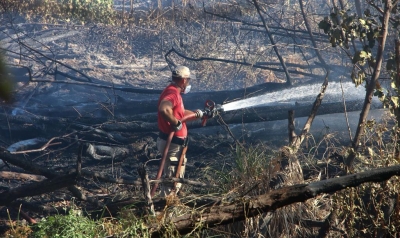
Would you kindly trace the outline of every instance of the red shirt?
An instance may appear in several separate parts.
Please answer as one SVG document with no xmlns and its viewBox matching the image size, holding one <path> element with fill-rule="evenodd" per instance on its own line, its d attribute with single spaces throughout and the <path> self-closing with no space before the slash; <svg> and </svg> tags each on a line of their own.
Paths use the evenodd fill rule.
<svg viewBox="0 0 400 238">
<path fill-rule="evenodd" d="M 179 120 L 180 120 L 184 117 L 184 113 L 185 111 L 183 102 L 180 91 L 173 85 L 171 84 L 165 88 L 161 94 L 158 103 L 158 107 L 159 107 L 162 100 L 167 100 L 171 102 L 173 106 L 173 113 L 175 117 Z M 161 116 L 159 110 L 158 112 L 158 126 L 160 131 L 164 133 L 169 134 L 172 130 L 170 123 L 168 122 Z M 187 127 L 185 122 L 182 122 L 182 129 L 176 132 L 175 131 L 175 136 L 180 137 L 182 138 L 187 137 Z"/>
</svg>

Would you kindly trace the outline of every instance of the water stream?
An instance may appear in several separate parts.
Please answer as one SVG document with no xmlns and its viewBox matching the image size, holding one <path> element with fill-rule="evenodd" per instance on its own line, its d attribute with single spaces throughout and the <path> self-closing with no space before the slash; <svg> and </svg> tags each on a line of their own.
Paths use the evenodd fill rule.
<svg viewBox="0 0 400 238">
<path fill-rule="evenodd" d="M 261 95 L 227 103 L 222 106 L 225 112 L 244 108 L 263 106 L 271 106 L 281 104 L 291 104 L 295 105 L 295 103 L 313 102 L 319 93 L 321 88 L 321 84 L 314 84 L 312 85 L 307 85 L 290 88 L 275 92 L 272 92 Z M 338 102 L 342 101 L 342 87 L 343 89 L 343 96 L 347 101 L 356 100 L 363 100 L 365 96 L 365 86 L 360 86 L 356 87 L 352 82 L 345 82 L 341 84 L 340 82 L 330 82 L 327 89 L 324 97 L 324 101 L 333 102 Z"/>
</svg>

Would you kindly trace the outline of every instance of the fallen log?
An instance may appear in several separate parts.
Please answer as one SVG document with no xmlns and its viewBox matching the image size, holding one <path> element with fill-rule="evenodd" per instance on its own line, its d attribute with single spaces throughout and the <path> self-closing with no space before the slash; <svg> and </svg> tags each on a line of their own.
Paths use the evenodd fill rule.
<svg viewBox="0 0 400 238">
<path fill-rule="evenodd" d="M 1 179 L 16 180 L 26 180 L 38 182 L 42 181 L 46 178 L 44 176 L 38 175 L 34 175 L 25 173 L 21 173 L 4 171 L 0 171 L 0 177 Z"/>
<path fill-rule="evenodd" d="M 0 118 L 8 121 L 10 126 L 6 123 L 0 125 L 0 133 L 6 135 L 11 133 L 14 139 L 19 139 L 23 140 L 33 138 L 40 134 L 41 136 L 50 138 L 55 136 L 59 136 L 60 128 L 68 128 L 68 130 L 73 130 L 77 134 L 89 138 L 93 141 L 124 144 L 130 143 L 129 139 L 121 135 L 121 133 L 144 132 L 153 132 L 158 131 L 156 112 L 153 109 L 153 113 L 138 114 L 125 117 L 120 121 L 116 120 L 111 121 L 106 117 L 72 119 L 55 117 L 30 116 L 28 115 L 12 116 L 0 113 Z M 292 110 L 296 110 L 296 117 L 304 117 L 309 115 L 312 105 L 299 103 L 298 105 L 288 105 L 259 107 L 227 112 L 221 114 L 224 123 L 229 124 L 249 123 L 287 119 L 287 111 Z M 318 110 L 318 115 L 337 113 L 344 112 L 343 104 L 340 101 L 335 103 L 322 103 Z M 356 111 L 361 109 L 362 105 L 362 101 L 348 101 L 346 104 L 346 111 Z M 189 129 L 198 128 L 202 127 L 200 121 L 194 121 L 187 124 Z M 207 121 L 207 126 L 216 126 L 221 123 L 214 118 Z M 371 107 L 375 109 L 383 107 L 379 104 L 373 104 Z"/>
<path fill-rule="evenodd" d="M 36 164 L 18 155 L 11 154 L 7 151 L 0 151 L 0 159 L 18 167 L 22 168 L 25 170 L 38 175 L 42 175 L 46 177 L 50 180 L 55 178 L 54 184 L 61 183 L 58 186 L 67 186 L 69 191 L 76 197 L 81 200 L 88 201 L 92 203 L 97 204 L 96 200 L 90 197 L 86 197 L 73 183 L 68 183 L 68 181 L 60 181 L 59 174 L 52 170 Z M 66 180 L 68 177 L 68 175 L 77 173 L 76 171 L 73 171 L 65 176 Z M 47 186 L 51 187 L 53 184 L 51 180 Z M 6 203 L 11 201 L 5 200 Z M 23 188 L 23 186 L 16 189 Z M 28 194 L 27 196 L 33 196 Z M 41 189 L 36 189 L 39 191 Z M 49 180 L 45 180 L 44 182 Z M 32 192 L 36 195 L 36 193 Z M 12 196 L 12 194 L 8 196 Z"/>
<path fill-rule="evenodd" d="M 400 165 L 375 169 L 359 173 L 331 179 L 319 181 L 308 184 L 299 184 L 281 188 L 259 196 L 244 198 L 238 198 L 235 202 L 218 206 L 212 206 L 207 208 L 203 208 L 201 212 L 191 212 L 183 215 L 170 218 L 167 222 L 171 222 L 181 235 L 186 234 L 200 227 L 211 227 L 230 223 L 243 220 L 247 218 L 256 216 L 263 213 L 275 210 L 288 205 L 299 202 L 303 202 L 324 193 L 333 193 L 351 187 L 355 187 L 367 182 L 380 182 L 385 181 L 396 175 L 400 175 Z M 150 224 L 154 237 L 162 236 L 163 228 L 160 224 Z"/>
<path fill-rule="evenodd" d="M 22 108 L 15 107 L 11 105 L 5 105 L 4 107 L 7 113 L 13 115 L 22 115 L 27 114 L 51 117 L 71 118 L 90 117 L 127 117 L 138 114 L 154 112 L 157 107 L 158 97 L 162 90 L 138 89 L 136 93 L 140 93 L 140 97 L 135 97 L 132 99 L 126 99 L 122 98 L 112 105 L 108 102 L 97 102 L 89 103 L 78 102 L 74 105 L 64 106 L 53 105 L 50 107 L 39 107 L 35 104 L 44 105 L 48 105 L 48 101 L 40 101 L 39 99 L 35 99 L 36 103 L 31 107 L 27 105 Z M 185 103 L 185 107 L 189 109 L 204 108 L 204 103 L 210 99 L 220 104 L 224 102 L 263 94 L 263 93 L 282 90 L 288 88 L 289 86 L 283 83 L 265 83 L 247 88 L 234 90 L 211 91 L 201 92 L 192 92 L 189 94 L 183 96 Z M 119 87 L 110 87 L 110 89 L 119 90 Z M 135 89 L 130 91 L 135 94 Z M 86 83 L 88 87 L 92 86 L 90 84 Z"/>
<path fill-rule="evenodd" d="M 11 202 L 18 198 L 32 196 L 39 195 L 57 190 L 65 187 L 70 186 L 76 183 L 77 173 L 70 174 L 59 176 L 51 179 L 47 179 L 43 181 L 39 182 L 35 182 L 27 185 L 20 186 L 16 188 L 0 193 L 0 205 L 7 205 Z"/>
<path fill-rule="evenodd" d="M 244 110 L 232 111 L 221 114 L 224 123 L 229 124 L 251 123 L 267 121 L 283 120 L 287 119 L 287 112 L 290 110 L 296 110 L 296 117 L 304 117 L 309 115 L 313 105 L 309 105 L 295 105 L 269 106 L 245 109 Z M 158 131 L 157 121 L 157 117 L 156 113 L 148 114 L 135 115 L 134 117 L 130 117 L 131 121 L 108 123 L 103 125 L 102 129 L 106 131 L 125 132 L 135 132 Z M 319 107 L 317 115 L 337 113 L 344 112 L 343 104 L 340 101 L 335 103 L 324 103 Z M 346 103 L 347 111 L 357 111 L 361 109 L 362 105 L 362 101 L 350 101 Z M 197 128 L 201 128 L 202 126 L 200 121 L 194 121 L 187 124 L 189 129 Z M 219 120 L 211 119 L 207 121 L 207 126 L 216 126 L 220 124 Z M 374 105 L 373 108 L 380 108 L 380 105 Z"/>
</svg>

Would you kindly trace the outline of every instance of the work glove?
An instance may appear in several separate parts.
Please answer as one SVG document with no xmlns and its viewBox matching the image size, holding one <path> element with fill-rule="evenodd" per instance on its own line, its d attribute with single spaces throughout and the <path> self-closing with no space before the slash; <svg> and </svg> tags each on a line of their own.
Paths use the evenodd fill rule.
<svg viewBox="0 0 400 238">
<path fill-rule="evenodd" d="M 203 111 L 199 109 L 198 108 L 195 112 L 195 117 L 198 118 L 202 118 L 203 116 Z"/>
<path fill-rule="evenodd" d="M 179 119 L 177 125 L 173 126 L 172 125 L 172 129 L 175 131 L 178 131 L 182 129 L 182 123 Z"/>
</svg>

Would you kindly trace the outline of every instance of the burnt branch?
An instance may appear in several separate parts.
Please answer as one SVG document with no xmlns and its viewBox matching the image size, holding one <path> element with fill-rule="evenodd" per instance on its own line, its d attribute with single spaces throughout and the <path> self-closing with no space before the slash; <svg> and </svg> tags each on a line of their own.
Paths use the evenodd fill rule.
<svg viewBox="0 0 400 238">
<path fill-rule="evenodd" d="M 181 234 L 186 234 L 199 227 L 198 224 L 202 224 L 201 227 L 211 227 L 226 224 L 243 220 L 247 218 L 252 217 L 298 202 L 303 202 L 309 199 L 325 193 L 333 193 L 351 187 L 356 187 L 363 183 L 372 182 L 381 182 L 389 179 L 393 176 L 400 175 L 400 165 L 375 169 L 359 173 L 331 179 L 319 181 L 308 184 L 299 184 L 278 189 L 262 195 L 245 199 L 241 199 L 229 204 L 204 208 L 201 213 L 191 213 L 177 217 L 173 217 L 170 221 Z M 154 237 L 159 236 L 162 232 L 156 223 L 152 226 L 154 230 Z"/>
<path fill-rule="evenodd" d="M 267 63 L 263 62 L 261 64 L 255 63 L 256 64 L 245 62 L 232 60 L 215 58 L 208 57 L 204 57 L 196 58 L 190 57 L 178 51 L 174 48 L 172 48 L 165 54 L 165 58 L 167 62 L 171 62 L 168 64 L 173 64 L 171 60 L 168 58 L 170 54 L 174 53 L 183 58 L 187 60 L 198 62 L 203 61 L 208 61 L 221 62 L 231 64 L 236 64 L 255 68 L 269 70 L 279 72 L 285 72 L 285 70 L 284 69 L 280 69 L 279 66 L 275 67 L 262 66 Z M 311 73 L 302 72 L 295 70 L 287 70 L 287 72 L 293 74 L 297 74 L 312 77 L 320 77 L 320 75 L 310 74 Z"/>
<path fill-rule="evenodd" d="M 40 195 L 46 193 L 52 192 L 59 189 L 75 184 L 78 176 L 77 173 L 70 174 L 59 176 L 51 179 L 47 179 L 41 182 L 35 182 L 31 184 L 25 185 L 0 193 L 0 205 L 6 205 L 18 198 L 32 196 Z"/>
</svg>

